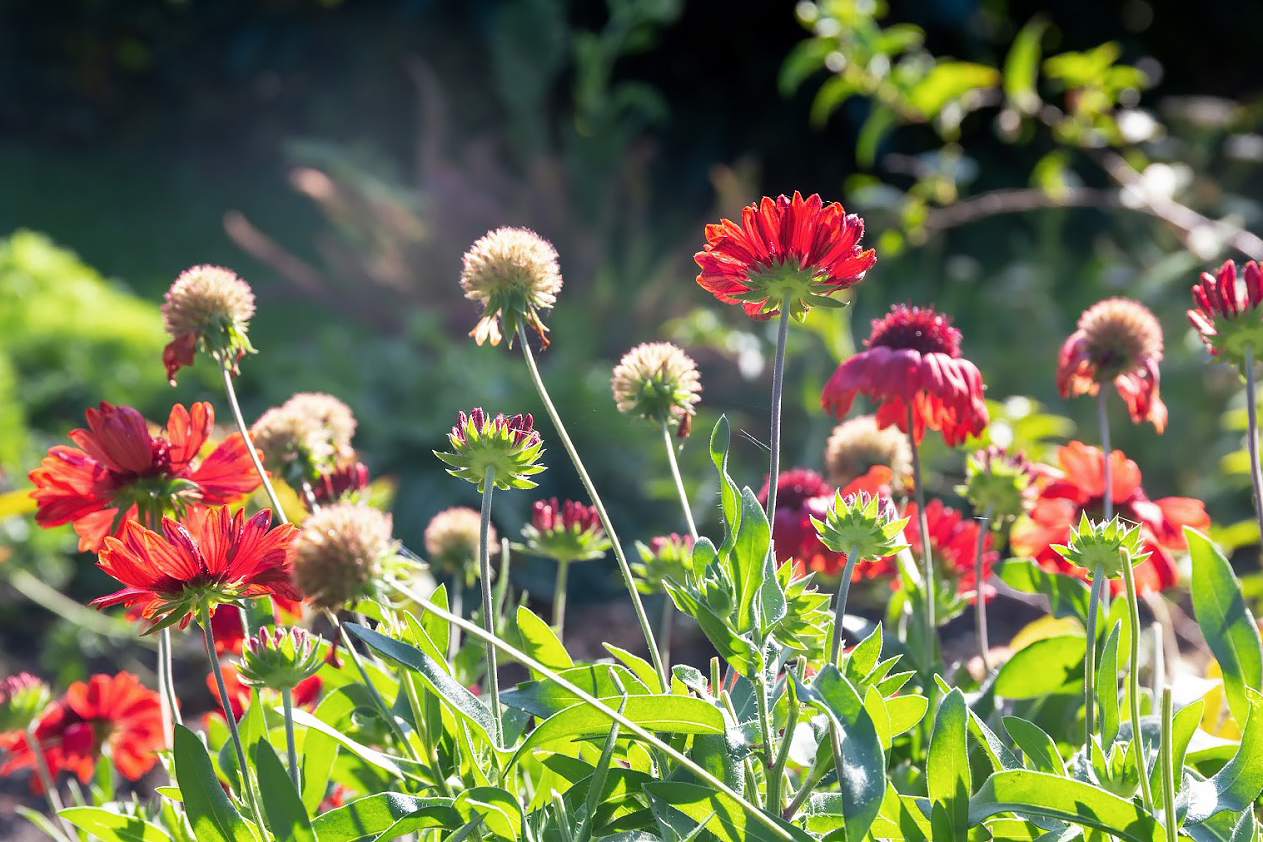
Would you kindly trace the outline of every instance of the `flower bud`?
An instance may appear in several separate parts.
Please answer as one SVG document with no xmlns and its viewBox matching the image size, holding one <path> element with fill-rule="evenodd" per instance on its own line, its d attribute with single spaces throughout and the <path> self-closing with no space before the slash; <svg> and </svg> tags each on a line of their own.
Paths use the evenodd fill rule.
<svg viewBox="0 0 1263 842">
<path fill-rule="evenodd" d="M 1052 549 L 1072 564 L 1093 573 L 1099 565 L 1108 579 L 1123 576 L 1123 564 L 1137 565 L 1149 556 L 1139 523 L 1131 527 L 1117 515 L 1109 521 L 1090 522 L 1085 513 L 1081 513 L 1079 524 L 1073 528 L 1067 545 L 1052 545 Z"/>
<path fill-rule="evenodd" d="M 251 687 L 268 688 L 278 691 L 290 690 L 319 671 L 324 661 L 316 638 L 299 628 L 282 628 L 261 629 L 245 643 L 238 672 L 241 683 Z"/>
<path fill-rule="evenodd" d="M 825 546 L 834 551 L 856 555 L 855 562 L 890 556 L 908 546 L 903 539 L 903 530 L 908 518 L 898 518 L 893 502 L 888 498 L 861 492 L 843 497 L 841 493 L 835 494 L 833 505 L 828 509 L 824 522 L 812 517 L 811 520 Z"/>
<path fill-rule="evenodd" d="M 999 524 L 1009 522 L 1032 510 L 1037 492 L 1034 484 L 1035 470 L 1023 453 L 1011 454 L 995 444 L 969 455 L 966 464 L 966 483 L 957 489 L 977 512 L 990 512 L 993 523 Z"/>
<path fill-rule="evenodd" d="M 500 490 L 533 488 L 538 484 L 526 478 L 546 469 L 537 463 L 542 452 L 542 438 L 533 428 L 532 415 L 518 415 L 508 418 L 501 414 L 489 419 L 481 408 L 474 408 L 468 416 L 462 411 L 458 416 L 458 422 L 449 435 L 452 452 L 434 454 L 449 466 L 448 473 L 477 485 L 479 491 L 483 492 L 488 468 L 494 471 L 493 487 Z"/>
<path fill-rule="evenodd" d="M 42 715 L 52 700 L 51 690 L 45 682 L 29 673 L 21 672 L 0 680 L 0 734 L 17 731 L 24 731 Z"/>
<path fill-rule="evenodd" d="M 527 553 L 561 562 L 584 561 L 603 557 L 612 546 L 600 522 L 596 507 L 569 500 L 559 505 L 557 498 L 535 501 L 531 522 L 523 527 L 522 534 L 526 543 L 517 548 Z"/>
<path fill-rule="evenodd" d="M 648 546 L 640 542 L 635 543 L 641 561 L 632 563 L 631 567 L 636 577 L 638 591 L 647 594 L 662 592 L 664 579 L 671 579 L 679 584 L 683 584 L 692 568 L 692 538 L 673 533 L 667 536 L 654 537 Z"/>
</svg>

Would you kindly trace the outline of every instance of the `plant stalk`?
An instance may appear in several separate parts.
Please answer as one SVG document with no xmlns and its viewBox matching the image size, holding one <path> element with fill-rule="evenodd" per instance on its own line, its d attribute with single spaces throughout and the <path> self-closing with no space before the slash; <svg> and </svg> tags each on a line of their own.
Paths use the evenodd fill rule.
<svg viewBox="0 0 1263 842">
<path fill-rule="evenodd" d="M 830 658 L 828 662 L 840 668 L 840 659 L 843 628 L 843 621 L 851 583 L 855 568 L 859 560 L 859 546 L 855 545 L 847 554 L 846 560 L 836 596 Z"/>
<path fill-rule="evenodd" d="M 483 627 L 489 635 L 495 635 L 495 620 L 492 594 L 489 539 L 492 496 L 494 488 L 495 468 L 489 465 L 486 470 L 483 483 L 480 524 L 479 551 L 479 565 L 482 602 Z M 503 727 L 499 699 L 498 670 L 495 647 L 490 643 L 486 643 L 486 667 L 492 713 L 495 724 L 495 738 L 497 746 L 502 744 Z"/>
<path fill-rule="evenodd" d="M 554 624 L 558 639 L 564 641 L 564 626 L 567 596 L 568 571 L 570 564 L 570 560 L 557 560 L 558 567 L 555 580 L 553 604 Z"/>
<path fill-rule="evenodd" d="M 1098 392 L 1098 423 L 1104 459 L 1102 473 L 1104 487 L 1102 493 L 1104 520 L 1109 521 L 1114 517 L 1114 506 L 1112 480 L 1112 449 L 1107 407 L 1107 391 L 1101 387 Z M 1100 598 L 1102 610 L 1108 613 L 1110 602 L 1110 594 L 1108 589 L 1101 589 Z"/>
<path fill-rule="evenodd" d="M 226 393 L 238 430 L 244 441 L 252 462 L 267 496 L 273 507 L 273 516 L 279 523 L 284 524 L 289 522 L 267 472 L 264 468 L 251 438 L 249 428 L 246 424 L 233 386 L 231 369 L 225 361 L 221 366 Z M 246 637 L 250 636 L 247 628 Z"/>
<path fill-rule="evenodd" d="M 1124 550 L 1122 554 L 1122 564 L 1128 604 L 1131 627 L 1128 680 L 1129 684 L 1128 691 L 1134 743 L 1144 807 L 1152 813 L 1154 806 L 1146 760 L 1140 717 L 1138 668 L 1139 664 L 1140 628 L 1137 596 L 1134 576 L 1131 564 L 1130 554 Z"/>
<path fill-rule="evenodd" d="M 1250 460 L 1256 517 L 1260 525 L 1261 534 L 1263 534 L 1263 471 L 1260 464 L 1255 375 L 1255 370 L 1252 344 L 1247 343 L 1244 348 L 1244 369 L 1248 426 L 1247 433 L 1247 446 Z"/>
<path fill-rule="evenodd" d="M 293 711 L 292 690 L 287 687 L 281 691 L 284 719 L 288 762 L 291 781 L 298 792 L 302 791 L 298 764 L 293 717 Z"/>
<path fill-rule="evenodd" d="M 1177 842 L 1177 817 L 1175 805 L 1175 795 L 1176 783 L 1172 749 L 1172 716 L 1173 706 L 1170 686 L 1164 686 L 1161 695 L 1161 740 L 1159 748 L 1159 756 L 1162 779 L 1163 811 L 1163 824 L 1167 842 Z"/>
<path fill-rule="evenodd" d="M 1099 592 L 1103 590 L 1106 579 L 1104 566 L 1097 563 L 1092 573 L 1092 585 L 1089 599 L 1087 621 L 1084 677 L 1085 707 L 1085 758 L 1091 759 L 1091 742 L 1096 729 L 1096 700 L 1095 696 L 1096 666 L 1096 643 L 1100 601 Z M 1113 689 L 1117 692 L 1117 686 Z"/>
<path fill-rule="evenodd" d="M 782 402 L 784 379 L 784 371 L 791 301 L 788 295 L 781 303 L 776 348 L 773 366 L 770 415 L 770 454 L 768 488 L 766 511 L 769 524 L 773 523 L 777 493 L 777 484 L 779 476 Z M 774 548 L 770 548 L 769 553 L 774 552 Z"/>
<path fill-rule="evenodd" d="M 678 494 L 690 537 L 695 541 L 699 537 L 680 471 L 673 440 L 667 423 L 664 419 L 661 424 L 664 443 L 674 483 Z"/>
<path fill-rule="evenodd" d="M 926 509 L 923 472 L 920 457 L 920 447 L 913 432 L 915 428 L 913 408 L 909 405 L 907 417 L 914 481 L 914 497 L 918 510 L 918 523 L 921 541 L 922 563 L 924 580 L 925 648 L 927 663 L 932 665 L 937 660 L 935 654 L 937 640 L 936 631 L 936 582 Z M 931 682 L 927 687 L 927 691 L 932 690 L 935 685 Z"/>
<path fill-rule="evenodd" d="M 976 549 L 974 570 L 975 574 L 975 614 L 976 636 L 980 659 L 985 673 L 990 675 L 991 669 L 990 652 L 984 584 L 984 567 L 985 539 L 989 531 L 992 515 L 992 507 L 988 504 L 979 520 L 979 533 Z"/>
<path fill-rule="evenodd" d="M 79 839 L 76 828 L 66 819 L 59 815 L 65 807 L 50 770 L 36 734 L 37 721 L 33 721 L 26 726 L 25 733 L 26 742 L 32 753 L 35 772 L 45 792 L 45 797 L 53 814 L 68 839 L 75 840 Z"/>
</svg>

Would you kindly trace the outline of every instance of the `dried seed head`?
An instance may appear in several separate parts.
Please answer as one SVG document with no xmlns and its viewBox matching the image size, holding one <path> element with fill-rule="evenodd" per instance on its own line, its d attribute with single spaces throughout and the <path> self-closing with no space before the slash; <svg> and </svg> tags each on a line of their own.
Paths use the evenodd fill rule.
<svg viewBox="0 0 1263 842">
<path fill-rule="evenodd" d="M 440 512 L 432 518 L 424 533 L 424 544 L 431 567 L 454 578 L 462 579 L 471 585 L 478 575 L 479 554 L 480 516 L 479 511 L 465 507 L 453 507 Z M 499 551 L 499 540 L 492 526 L 489 535 L 489 555 Z"/>
<path fill-rule="evenodd" d="M 549 242 L 528 229 L 504 227 L 492 231 L 474 243 L 464 257 L 460 282 L 466 298 L 480 303 L 483 308 L 482 317 L 471 334 L 479 345 L 489 341 L 494 346 L 502 339 L 501 325 L 511 348 L 519 323 L 536 330 L 547 346 L 546 328 L 539 319 L 538 310 L 552 308 L 562 285 L 557 252 Z"/>
<path fill-rule="evenodd" d="M 194 352 L 199 348 L 204 349 L 222 365 L 229 365 L 234 373 L 240 357 L 254 352 L 247 338 L 248 325 L 255 311 L 254 295 L 249 285 L 230 270 L 212 265 L 199 265 L 186 270 L 178 276 L 168 291 L 161 309 L 165 328 L 172 340 L 165 348 L 163 355 L 169 378 L 173 384 L 179 368 L 192 364 Z"/>
<path fill-rule="evenodd" d="M 612 391 L 619 411 L 660 423 L 666 422 L 674 426 L 685 426 L 695 411 L 694 406 L 699 399 L 701 388 L 696 363 L 681 349 L 670 342 L 640 344 L 628 351 L 613 370 Z"/>
<path fill-rule="evenodd" d="M 396 552 L 390 516 L 364 505 L 352 503 L 340 503 L 316 511 L 305 520 L 293 543 L 295 581 L 301 591 L 318 607 L 336 610 L 353 601 L 371 596 L 385 564 Z"/>
<path fill-rule="evenodd" d="M 860 415 L 844 421 L 835 427 L 826 444 L 824 461 L 829 480 L 836 487 L 844 487 L 854 480 L 865 475 L 873 466 L 885 466 L 891 469 L 895 491 L 904 488 L 911 474 L 911 447 L 906 434 L 894 426 L 880 427 L 872 415 Z"/>
</svg>

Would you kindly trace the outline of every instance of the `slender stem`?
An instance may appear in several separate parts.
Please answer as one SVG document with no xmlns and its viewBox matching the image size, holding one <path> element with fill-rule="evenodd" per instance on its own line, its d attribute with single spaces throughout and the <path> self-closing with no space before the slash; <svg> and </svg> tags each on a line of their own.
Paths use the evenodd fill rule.
<svg viewBox="0 0 1263 842">
<path fill-rule="evenodd" d="M 286 740 L 290 777 L 296 791 L 302 792 L 302 786 L 300 779 L 294 730 L 292 692 L 290 688 L 286 687 L 281 691 L 284 717 Z"/>
<path fill-rule="evenodd" d="M 780 805 L 780 780 L 772 778 L 771 773 L 777 751 L 769 701 L 770 691 L 768 676 L 769 667 L 761 663 L 757 667 L 754 683 L 754 690 L 757 702 L 758 715 L 763 745 L 763 758 L 764 768 L 767 773 L 767 805 Z"/>
<path fill-rule="evenodd" d="M 673 626 L 674 606 L 670 597 L 664 594 L 662 600 L 662 611 L 660 620 L 658 640 L 661 658 L 666 669 L 670 669 L 670 651 Z"/>
<path fill-rule="evenodd" d="M 1177 820 L 1175 804 L 1175 791 L 1176 785 L 1172 749 L 1172 714 L 1173 706 L 1170 686 L 1164 686 L 1161 695 L 1161 741 L 1159 747 L 1160 768 L 1162 777 L 1163 813 L 1163 824 L 1167 842 L 1177 842 Z"/>
<path fill-rule="evenodd" d="M 670 687 L 670 678 L 666 670 L 625 553 L 606 511 L 603 503 L 558 413 L 547 392 L 530 347 L 524 324 L 518 327 L 518 335 L 527 367 L 538 394 L 572 462 L 587 493 L 591 499 L 602 525 L 610 541 L 636 615 L 646 641 L 649 654 L 664 688 Z"/>
<path fill-rule="evenodd" d="M 783 820 L 790 821 L 803 804 L 815 791 L 817 785 L 826 773 L 826 768 L 820 761 L 822 753 L 818 749 L 816 756 L 800 788 L 782 814 Z"/>
<path fill-rule="evenodd" d="M 360 653 L 356 650 L 350 637 L 342 623 L 334 612 L 326 611 L 327 617 L 337 630 L 350 658 L 355 664 L 363 682 L 379 713 L 392 733 L 408 754 L 410 758 L 419 764 L 423 762 L 418 752 L 400 726 L 395 716 L 372 681 Z M 415 593 L 402 591 L 415 600 Z"/>
<path fill-rule="evenodd" d="M 1139 663 L 1140 627 L 1135 581 L 1129 554 L 1123 550 L 1122 565 L 1128 603 L 1131 628 L 1128 682 L 1128 691 L 1134 743 L 1144 805 L 1151 813 L 1153 809 L 1153 798 L 1149 781 L 1140 717 L 1138 669 Z"/>
<path fill-rule="evenodd" d="M 495 617 L 492 595 L 489 538 L 492 495 L 494 490 L 495 468 L 488 465 L 483 482 L 480 524 L 479 553 L 479 562 L 483 625 L 488 635 L 495 636 Z M 492 713 L 495 724 L 495 741 L 497 745 L 502 744 L 503 727 L 499 699 L 498 672 L 495 645 L 486 642 L 486 668 Z"/>
<path fill-rule="evenodd" d="M 667 422 L 663 420 L 661 425 L 664 443 L 672 475 L 680 500 L 690 537 L 695 541 L 699 537 L 680 472 L 674 444 Z"/>
<path fill-rule="evenodd" d="M 1260 467 L 1255 375 L 1252 343 L 1247 343 L 1244 348 L 1244 370 L 1246 389 L 1246 401 L 1248 425 L 1247 434 L 1247 446 L 1249 454 L 1256 515 L 1260 525 L 1261 534 L 1263 534 L 1263 472 Z"/>
<path fill-rule="evenodd" d="M 38 721 L 33 721 L 25 728 L 25 740 L 33 755 L 35 772 L 44 790 L 46 799 L 53 814 L 68 839 L 74 840 L 78 839 L 77 831 L 60 813 L 65 807 L 46 760 L 36 733 Z"/>
<path fill-rule="evenodd" d="M 158 637 L 157 671 L 164 740 L 165 745 L 169 748 L 173 748 L 173 727 L 175 723 L 182 723 L 174 686 L 174 681 L 171 634 L 169 627 L 161 630 Z"/>
<path fill-rule="evenodd" d="M 554 625 L 558 638 L 564 641 L 564 627 L 567 593 L 568 569 L 570 564 L 570 560 L 558 560 L 558 566 L 555 581 L 553 603 Z"/>
<path fill-rule="evenodd" d="M 224 680 L 221 662 L 215 651 L 210 621 L 211 611 L 208 603 L 201 604 L 199 620 L 202 626 L 205 646 L 207 654 L 217 686 L 221 708 L 228 725 L 238 761 L 241 786 L 261 831 L 266 826 L 251 782 L 247 762 L 236 719 Z"/>
<path fill-rule="evenodd" d="M 773 366 L 770 417 L 770 456 L 768 490 L 766 512 L 769 523 L 773 522 L 777 493 L 777 485 L 779 474 L 781 429 L 781 416 L 785 360 L 790 312 L 790 298 L 786 297 L 781 303 L 776 348 Z"/>
<path fill-rule="evenodd" d="M 1099 593 L 1104 587 L 1106 580 L 1104 565 L 1097 563 L 1092 573 L 1092 586 L 1089 599 L 1087 621 L 1084 679 L 1085 707 L 1085 757 L 1091 759 L 1091 742 L 1096 729 L 1096 644 L 1100 602 Z M 1116 682 L 1113 690 L 1117 693 Z"/>
<path fill-rule="evenodd" d="M 116 641 L 126 640 L 131 645 L 155 648 L 156 642 L 149 636 L 138 637 L 134 626 L 116 617 L 93 610 L 66 596 L 43 580 L 23 569 L 14 567 L 5 571 L 6 581 L 24 596 L 49 611 L 69 621 L 80 634 L 91 633 Z M 149 671 L 146 665 L 142 672 Z"/>
<path fill-rule="evenodd" d="M 935 661 L 936 635 L 936 585 L 925 500 L 924 481 L 918 443 L 912 431 L 916 429 L 913 408 L 909 405 L 907 421 L 914 479 L 914 494 L 918 512 L 918 523 L 921 540 L 922 563 L 924 579 L 925 644 L 925 652 L 927 663 L 932 665 Z M 931 683 L 926 689 L 931 691 L 935 684 Z"/>
<path fill-rule="evenodd" d="M 244 420 L 236 394 L 229 365 L 225 362 L 221 367 L 226 393 L 238 430 L 244 441 L 254 467 L 260 477 L 263 488 L 273 507 L 273 516 L 281 525 L 289 522 L 274 488 L 253 444 L 249 429 Z"/>
<path fill-rule="evenodd" d="M 463 616 L 463 584 L 460 579 L 463 574 L 459 573 L 452 578 L 452 588 L 449 602 L 452 612 L 458 616 Z M 448 651 L 449 662 L 454 662 L 460 650 L 460 632 L 459 627 L 449 630 Z"/>
<path fill-rule="evenodd" d="M 974 570 L 975 574 L 975 614 L 976 636 L 980 659 L 986 674 L 990 674 L 991 668 L 984 582 L 984 563 L 985 539 L 989 530 L 992 513 L 992 507 L 988 504 L 979 520 L 979 531 L 976 549 Z"/>
<path fill-rule="evenodd" d="M 859 546 L 855 545 L 847 554 L 843 572 L 837 591 L 833 626 L 831 652 L 829 663 L 840 667 L 840 657 L 845 609 L 849 593 L 849 589 L 856 565 L 859 559 Z"/>
<path fill-rule="evenodd" d="M 1098 422 L 1102 446 L 1104 454 L 1103 477 L 1104 486 L 1103 495 L 1104 519 L 1109 521 L 1114 515 L 1111 460 L 1112 452 L 1107 407 L 1107 389 L 1101 388 L 1098 392 Z"/>
<path fill-rule="evenodd" d="M 773 801 L 769 795 L 768 808 L 775 813 L 781 811 L 779 786 L 784 776 L 784 771 L 787 764 L 795 730 L 798 722 L 799 714 L 799 705 L 791 704 L 788 708 L 788 714 L 781 744 L 769 774 L 769 781 L 774 780 L 778 782 L 777 789 L 777 800 Z"/>
</svg>

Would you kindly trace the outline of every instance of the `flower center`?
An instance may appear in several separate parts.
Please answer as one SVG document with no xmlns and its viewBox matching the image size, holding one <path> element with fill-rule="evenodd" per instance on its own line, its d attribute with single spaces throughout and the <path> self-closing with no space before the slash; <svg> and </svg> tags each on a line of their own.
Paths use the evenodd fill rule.
<svg viewBox="0 0 1263 842">
<path fill-rule="evenodd" d="M 959 357 L 960 332 L 951 325 L 950 318 L 929 308 L 911 307 L 897 305 L 884 318 L 873 321 L 871 334 L 865 344 L 868 348 L 881 347 L 903 350 L 915 350 L 922 354 L 941 353 L 953 358 Z"/>
<path fill-rule="evenodd" d="M 1143 305 L 1127 299 L 1115 298 L 1100 302 L 1087 310 L 1081 317 L 1078 327 L 1086 338 L 1090 356 L 1100 372 L 1101 380 L 1137 369 L 1148 359 L 1162 360 L 1163 345 L 1161 327 L 1151 312 Z"/>
</svg>

